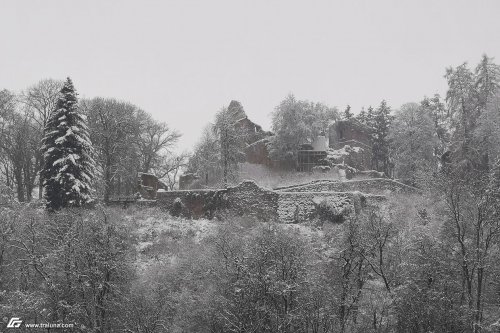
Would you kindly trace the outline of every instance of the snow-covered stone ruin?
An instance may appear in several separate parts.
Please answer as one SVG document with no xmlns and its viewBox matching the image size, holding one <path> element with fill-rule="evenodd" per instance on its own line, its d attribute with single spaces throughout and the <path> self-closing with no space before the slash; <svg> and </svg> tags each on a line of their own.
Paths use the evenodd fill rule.
<svg viewBox="0 0 500 333">
<path fill-rule="evenodd" d="M 240 216 L 252 216 L 265 221 L 275 220 L 284 223 L 300 223 L 309 221 L 316 218 L 338 223 L 367 209 L 380 208 L 386 200 L 387 195 L 394 193 L 416 193 L 416 189 L 388 179 L 369 179 L 343 182 L 335 181 L 320 181 L 271 190 L 260 187 L 252 181 L 245 181 L 236 186 L 225 189 L 193 190 L 170 191 L 157 193 L 157 205 L 175 215 L 193 218 L 212 218 L 217 215 L 228 214 Z"/>
</svg>

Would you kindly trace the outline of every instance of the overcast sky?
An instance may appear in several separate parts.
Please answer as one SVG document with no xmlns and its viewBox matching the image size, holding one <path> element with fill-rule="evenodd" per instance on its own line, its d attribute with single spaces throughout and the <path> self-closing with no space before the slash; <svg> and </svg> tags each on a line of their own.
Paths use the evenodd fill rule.
<svg viewBox="0 0 500 333">
<path fill-rule="evenodd" d="M 44 78 L 63 79 L 70 75 L 81 97 L 114 97 L 137 105 L 184 134 L 178 149 L 190 149 L 198 139 L 200 131 L 219 109 L 235 99 L 240 101 L 251 119 L 269 129 L 271 111 L 290 92 L 298 98 L 322 102 L 342 109 L 349 103 L 356 113 L 362 106 L 376 105 L 384 98 L 395 109 L 404 103 L 421 100 L 423 96 L 446 92 L 445 68 L 466 61 L 475 66 L 484 52 L 500 61 L 500 1 L 442 1 L 351 1 L 203 0 L 199 1 L 51 0 L 14 1 L 0 0 L 0 88 L 18 91 Z"/>
</svg>

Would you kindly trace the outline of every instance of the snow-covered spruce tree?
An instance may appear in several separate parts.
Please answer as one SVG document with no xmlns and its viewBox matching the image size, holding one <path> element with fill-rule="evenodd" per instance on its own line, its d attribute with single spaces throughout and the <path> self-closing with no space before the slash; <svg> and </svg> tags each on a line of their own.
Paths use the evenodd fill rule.
<svg viewBox="0 0 500 333">
<path fill-rule="evenodd" d="M 66 207 L 78 207 L 91 201 L 91 184 L 95 170 L 95 166 L 93 150 L 85 117 L 78 112 L 77 96 L 71 79 L 67 78 L 61 91 L 61 96 L 58 101 L 55 109 L 51 112 L 45 128 L 45 136 L 42 141 L 42 151 L 44 155 L 44 166 L 41 172 L 44 184 L 47 209 L 56 210 Z"/>
</svg>

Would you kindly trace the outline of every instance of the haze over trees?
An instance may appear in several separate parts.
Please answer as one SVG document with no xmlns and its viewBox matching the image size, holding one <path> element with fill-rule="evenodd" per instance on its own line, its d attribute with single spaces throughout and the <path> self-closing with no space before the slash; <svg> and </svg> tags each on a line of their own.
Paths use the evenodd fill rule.
<svg viewBox="0 0 500 333">
<path fill-rule="evenodd" d="M 445 70 L 449 89 L 444 100 L 437 94 L 393 108 L 383 98 L 381 104 L 352 113 L 349 108 L 340 116 L 337 109 L 287 96 L 273 112 L 273 135 L 268 138 L 272 156 L 285 164 L 293 161 L 300 146 L 322 135 L 335 120 L 360 122 L 369 129 L 374 150 L 373 167 L 387 175 L 419 189 L 419 195 L 387 195 L 386 210 L 369 209 L 338 224 L 315 219 L 301 225 L 264 222 L 252 217 L 221 216 L 219 220 L 191 220 L 172 217 L 158 208 L 133 207 L 126 210 L 110 206 L 74 207 L 50 213 L 24 202 L 35 199 L 41 165 L 46 165 L 47 179 L 56 180 L 59 174 L 68 190 L 47 191 L 49 203 L 79 205 L 84 202 L 70 196 L 75 181 L 64 173 L 75 165 L 74 176 L 82 171 L 83 147 L 92 142 L 97 173 L 93 173 L 96 197 L 109 201 L 114 195 L 134 192 L 137 171 L 172 176 L 171 188 L 175 187 L 176 175 L 183 165 L 215 175 L 219 186 L 228 185 L 237 174 L 247 137 L 233 126 L 244 114 L 241 104 L 234 101 L 217 113 L 190 157 L 170 153 L 179 134 L 130 103 L 100 97 L 77 102 L 71 82 L 43 81 L 37 85 L 45 93 L 0 91 L 0 318 L 19 317 L 28 322 L 76 323 L 82 332 L 305 332 L 309 333 L 400 332 L 407 333 L 442 332 L 491 333 L 500 331 L 500 104 L 500 68 L 486 55 L 475 68 L 465 64 Z M 81 113 L 87 116 L 88 133 L 83 129 Z M 71 150 L 62 161 L 62 150 Z M 40 151 L 43 136 L 45 157 Z"/>
</svg>

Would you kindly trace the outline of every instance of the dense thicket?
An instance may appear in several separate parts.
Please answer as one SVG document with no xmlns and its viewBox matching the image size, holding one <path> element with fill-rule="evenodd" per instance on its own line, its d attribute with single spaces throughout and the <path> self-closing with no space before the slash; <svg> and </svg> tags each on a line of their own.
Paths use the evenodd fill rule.
<svg viewBox="0 0 500 333">
<path fill-rule="evenodd" d="M 499 261 L 498 169 L 494 169 L 488 182 L 490 191 L 482 197 L 486 203 L 480 207 L 482 218 L 469 210 L 475 199 L 462 187 L 460 194 L 449 187 L 434 195 L 393 198 L 388 212 L 370 211 L 344 223 L 297 227 L 229 217 L 202 232 L 189 230 L 190 221 L 179 221 L 180 229 L 160 211 L 149 209 L 142 212 L 107 209 L 68 211 L 47 215 L 42 211 L 20 206 L 5 195 L 2 202 L 1 277 L 0 311 L 6 316 L 20 316 L 26 321 L 75 322 L 85 331 L 110 332 L 127 330 L 133 332 L 395 332 L 496 332 L 498 319 Z M 461 218 L 453 218 L 452 211 L 459 211 Z"/>
<path fill-rule="evenodd" d="M 21 205 L 9 199 L 8 193 L 2 193 L 0 204 L 0 289 L 0 312 L 2 318 L 19 317 L 28 322 L 75 323 L 77 330 L 85 332 L 110 332 L 116 327 L 120 309 L 117 305 L 126 301 L 128 284 L 133 273 L 131 262 L 130 232 L 127 225 L 122 224 L 113 212 L 108 210 L 86 210 L 82 208 L 48 214 L 40 210 Z"/>
</svg>

